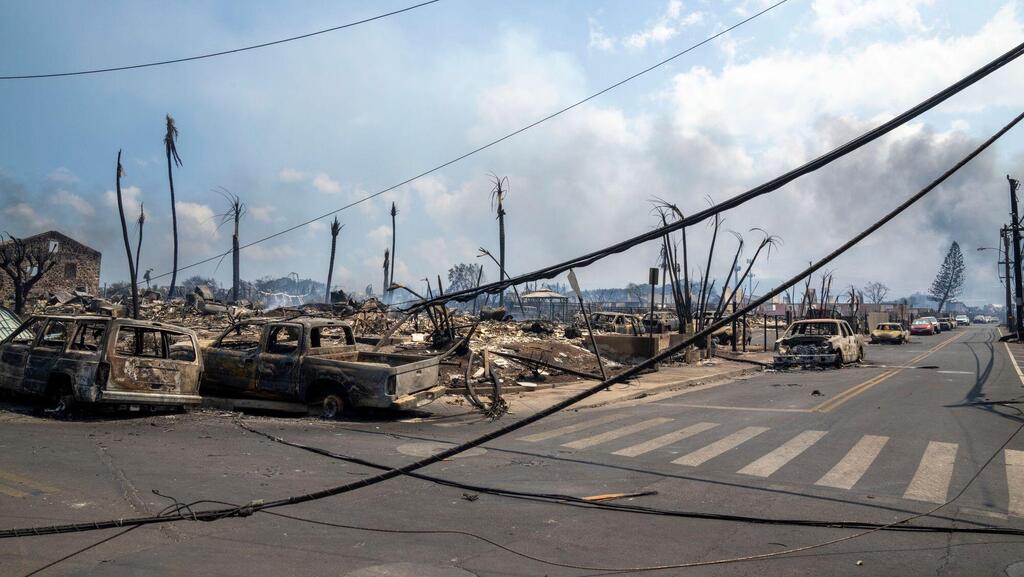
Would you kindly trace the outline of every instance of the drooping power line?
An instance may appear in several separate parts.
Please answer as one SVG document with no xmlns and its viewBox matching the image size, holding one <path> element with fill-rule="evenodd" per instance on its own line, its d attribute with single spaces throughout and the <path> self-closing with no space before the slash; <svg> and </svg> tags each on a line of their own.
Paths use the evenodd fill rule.
<svg viewBox="0 0 1024 577">
<path fill-rule="evenodd" d="M 356 26 L 413 10 L 439 1 L 441 0 L 429 0 L 400 9 L 341 25 L 300 35 L 258 44 L 216 52 L 181 58 L 138 64 L 68 72 L 14 75 L 0 76 L 0 80 L 16 80 L 50 78 L 95 74 L 159 66 L 211 58 L 231 54 L 267 47 L 307 38 Z"/>
<path fill-rule="evenodd" d="M 679 52 L 582 99 L 524 126 L 450 160 L 426 170 L 416 175 L 336 209 L 240 246 L 241 250 L 288 233 L 363 203 L 461 161 L 559 116 L 616 88 L 650 72 L 716 39 L 786 3 L 789 0 L 781 0 L 760 11 L 698 42 Z M 231 252 L 227 251 L 177 269 L 181 271 L 214 261 Z M 151 280 L 170 276 L 170 271 L 150 278 Z"/>
</svg>

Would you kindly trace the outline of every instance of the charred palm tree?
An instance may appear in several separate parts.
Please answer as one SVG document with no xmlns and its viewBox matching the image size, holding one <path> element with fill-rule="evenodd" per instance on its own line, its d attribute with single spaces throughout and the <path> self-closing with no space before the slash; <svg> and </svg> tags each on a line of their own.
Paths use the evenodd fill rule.
<svg viewBox="0 0 1024 577">
<path fill-rule="evenodd" d="M 710 278 L 710 269 L 713 256 L 718 233 L 722 220 L 717 213 L 712 224 L 713 228 L 713 234 L 709 248 L 709 252 L 698 302 L 699 317 L 698 322 L 701 329 L 706 323 L 705 314 L 707 306 L 707 301 L 710 296 L 711 292 L 710 288 L 707 284 Z"/>
<path fill-rule="evenodd" d="M 382 287 L 382 297 L 383 299 L 390 289 L 389 269 L 390 263 L 390 253 L 386 248 L 385 250 L 383 262 L 384 280 Z"/>
<path fill-rule="evenodd" d="M 769 235 L 763 229 L 757 228 L 752 228 L 750 232 L 758 231 L 764 234 L 765 238 L 761 240 L 752 258 L 748 260 L 748 264 L 744 272 L 737 280 L 736 286 L 739 288 L 749 275 L 758 257 L 764 249 L 766 251 L 765 255 L 766 261 L 770 256 L 770 252 L 773 247 L 776 248 L 782 244 L 782 239 L 776 236 Z M 753 294 L 753 290 L 751 290 L 751 295 Z"/>
<path fill-rule="evenodd" d="M 240 254 L 239 231 L 240 220 L 246 212 L 246 205 L 239 200 L 241 198 L 222 187 L 217 190 L 228 202 L 228 206 L 227 210 L 219 215 L 221 226 L 233 221 L 232 250 L 233 277 L 232 290 L 232 301 L 236 303 L 239 299 L 240 275 Z"/>
<path fill-rule="evenodd" d="M 395 202 L 393 202 L 390 212 L 392 223 L 392 237 L 391 260 L 390 275 L 388 279 L 388 288 L 392 284 L 394 284 L 394 274 L 397 263 L 396 254 L 396 217 L 398 213 Z"/>
<path fill-rule="evenodd" d="M 168 298 L 173 298 L 175 293 L 176 279 L 178 268 L 178 238 L 176 214 L 176 207 L 172 165 L 182 166 L 182 162 L 176 148 L 178 133 L 173 116 L 166 114 L 166 131 L 164 140 L 167 163 L 168 178 L 171 202 L 172 216 L 173 253 L 172 264 L 172 275 L 168 294 Z"/>
<path fill-rule="evenodd" d="M 331 304 L 331 290 L 336 249 L 337 238 L 344 225 L 340 224 L 336 216 L 335 217 L 330 227 L 331 237 L 331 246 L 329 268 L 327 278 L 327 289 L 326 302 Z"/>
<path fill-rule="evenodd" d="M 493 187 L 491 191 L 491 198 L 492 206 L 496 206 L 496 212 L 499 225 L 499 273 L 503 280 L 508 276 L 506 272 L 505 247 L 506 243 L 504 218 L 506 214 L 503 207 L 503 202 L 509 190 L 507 177 L 498 177 L 492 173 Z M 499 294 L 499 307 L 504 306 L 504 289 Z"/>
<path fill-rule="evenodd" d="M 134 270 L 135 275 L 134 282 L 137 288 L 138 284 L 137 276 L 140 265 L 141 247 L 143 239 L 143 229 L 145 220 L 144 205 L 140 202 L 140 213 L 137 220 L 138 232 L 138 237 L 135 255 L 135 272 Z"/>
<path fill-rule="evenodd" d="M 122 153 L 119 149 L 117 160 L 115 183 L 116 181 L 116 192 L 118 208 L 129 270 L 129 276 L 131 285 L 132 303 L 132 315 L 136 320 L 139 316 L 139 309 L 136 271 L 129 239 L 128 230 L 125 216 L 121 186 L 121 179 L 124 174 L 121 158 Z"/>
<path fill-rule="evenodd" d="M 726 278 L 722 286 L 722 293 L 714 313 L 714 320 L 719 319 L 725 310 L 726 300 L 726 296 L 729 288 L 729 284 L 733 277 L 734 272 L 737 272 L 737 268 L 738 259 L 744 247 L 744 240 L 740 234 L 730 230 L 729 232 L 737 238 L 738 244 L 732 263 Z M 732 295 L 729 300 L 735 302 L 736 289 L 734 289 Z"/>
</svg>

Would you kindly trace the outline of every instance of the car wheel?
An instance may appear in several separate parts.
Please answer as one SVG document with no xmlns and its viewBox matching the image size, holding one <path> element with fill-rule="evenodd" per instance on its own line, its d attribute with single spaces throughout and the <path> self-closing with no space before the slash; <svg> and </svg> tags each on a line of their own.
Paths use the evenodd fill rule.
<svg viewBox="0 0 1024 577">
<path fill-rule="evenodd" d="M 839 351 L 838 350 L 836 359 L 833 364 L 834 368 L 838 369 L 843 367 L 844 361 L 843 356 L 841 351 Z"/>
<path fill-rule="evenodd" d="M 337 419 L 347 412 L 347 404 L 341 394 L 335 393 L 330 393 L 324 397 L 322 404 L 322 417 L 326 419 Z"/>
</svg>

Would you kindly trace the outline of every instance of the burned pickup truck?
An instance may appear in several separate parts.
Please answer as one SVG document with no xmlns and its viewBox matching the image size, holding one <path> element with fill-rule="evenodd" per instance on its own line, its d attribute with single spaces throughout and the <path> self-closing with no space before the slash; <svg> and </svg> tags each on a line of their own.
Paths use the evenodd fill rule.
<svg viewBox="0 0 1024 577">
<path fill-rule="evenodd" d="M 0 343 L 0 389 L 49 399 L 59 412 L 67 412 L 75 404 L 114 404 L 136 409 L 146 406 L 179 406 L 200 404 L 198 390 L 202 366 L 196 334 L 191 330 L 161 323 L 90 315 L 74 316 L 32 316 Z"/>
<path fill-rule="evenodd" d="M 359 407 L 409 409 L 427 404 L 443 394 L 444 386 L 439 384 L 440 356 L 425 357 L 411 354 L 391 354 L 358 350 L 351 326 L 348 322 L 324 318 L 301 317 L 288 320 L 254 319 L 234 324 L 203 350 L 205 369 L 203 385 L 204 394 L 294 402 L 320 407 L 322 415 L 327 418 L 336 418 L 346 411 Z"/>
<path fill-rule="evenodd" d="M 776 367 L 783 368 L 791 366 L 833 366 L 838 368 L 846 364 L 864 360 L 864 343 L 860 336 L 855 333 L 846 321 L 837 319 L 813 319 L 797 321 L 790 325 L 783 336 L 775 343 L 774 363 Z"/>
</svg>

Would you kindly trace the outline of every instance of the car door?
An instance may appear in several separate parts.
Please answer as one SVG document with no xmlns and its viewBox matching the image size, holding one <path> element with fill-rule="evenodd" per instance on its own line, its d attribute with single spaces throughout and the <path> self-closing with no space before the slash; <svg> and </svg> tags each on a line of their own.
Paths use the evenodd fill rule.
<svg viewBox="0 0 1024 577">
<path fill-rule="evenodd" d="M 259 354 L 257 362 L 257 389 L 271 395 L 289 396 L 294 394 L 303 335 L 303 325 L 287 323 L 269 325 L 266 330 L 263 351 Z"/>
<path fill-rule="evenodd" d="M 24 379 L 28 358 L 38 336 L 41 332 L 46 319 L 38 318 L 32 318 L 6 342 L 0 346 L 0 384 L 6 390 L 25 392 Z"/>
<path fill-rule="evenodd" d="M 234 324 L 209 347 L 204 350 L 204 386 L 208 384 L 213 391 L 220 390 L 227 393 L 256 392 L 256 363 L 261 347 L 261 341 L 264 325 L 256 322 Z"/>
<path fill-rule="evenodd" d="M 856 360 L 858 351 L 857 350 L 856 336 L 854 335 L 852 330 L 846 322 L 839 322 L 842 336 L 842 346 L 845 361 L 850 362 Z"/>
<path fill-rule="evenodd" d="M 52 318 L 47 320 L 37 341 L 28 356 L 23 383 L 24 390 L 33 394 L 44 394 L 49 381 L 51 372 L 64 351 L 66 345 L 74 326 L 73 320 Z"/>
</svg>

